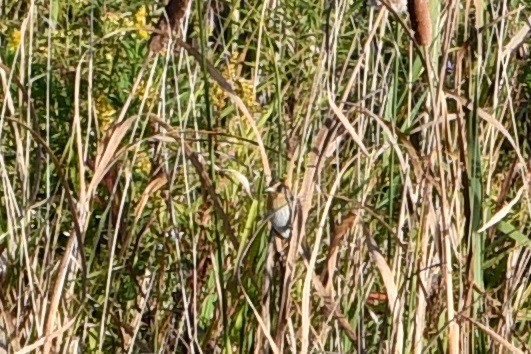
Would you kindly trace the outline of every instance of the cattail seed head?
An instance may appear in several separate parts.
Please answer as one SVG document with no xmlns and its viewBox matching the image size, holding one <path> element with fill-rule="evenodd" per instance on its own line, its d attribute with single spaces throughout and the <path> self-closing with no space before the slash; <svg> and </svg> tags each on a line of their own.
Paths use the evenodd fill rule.
<svg viewBox="0 0 531 354">
<path fill-rule="evenodd" d="M 429 8 L 429 0 L 409 0 L 408 4 L 411 21 L 412 26 L 415 33 L 415 38 L 417 42 L 420 46 L 429 46 L 431 42 L 431 22 Z"/>
</svg>

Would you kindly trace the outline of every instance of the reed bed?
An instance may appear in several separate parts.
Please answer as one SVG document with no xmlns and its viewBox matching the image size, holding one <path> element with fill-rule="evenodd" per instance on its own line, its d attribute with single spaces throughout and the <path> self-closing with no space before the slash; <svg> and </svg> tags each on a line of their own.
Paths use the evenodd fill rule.
<svg viewBox="0 0 531 354">
<path fill-rule="evenodd" d="M 152 2 L 107 0 L 55 2 L 2 0 L 0 10 L 0 352 L 87 353 L 203 353 L 522 353 L 531 351 L 531 63 L 529 54 L 531 13 L 526 1 L 427 1 L 367 3 L 363 1 L 187 1 Z M 285 241 L 270 235 L 265 188 L 274 177 L 282 178 L 295 196 L 292 237 Z"/>
</svg>

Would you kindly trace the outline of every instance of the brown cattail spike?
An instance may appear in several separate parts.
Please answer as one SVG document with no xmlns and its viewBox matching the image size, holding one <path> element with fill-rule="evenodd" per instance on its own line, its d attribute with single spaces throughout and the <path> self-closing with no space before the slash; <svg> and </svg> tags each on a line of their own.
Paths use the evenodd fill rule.
<svg viewBox="0 0 531 354">
<path fill-rule="evenodd" d="M 151 53 L 156 54 L 162 51 L 166 48 L 170 32 L 174 32 L 178 30 L 180 23 L 184 16 L 190 0 L 170 0 L 165 8 L 165 12 L 161 16 L 156 27 L 156 31 L 151 36 L 149 47 Z"/>
<path fill-rule="evenodd" d="M 429 8 L 429 0 L 409 0 L 408 3 L 409 12 L 413 29 L 415 33 L 415 38 L 419 46 L 429 46 L 431 42 L 431 22 Z"/>
</svg>

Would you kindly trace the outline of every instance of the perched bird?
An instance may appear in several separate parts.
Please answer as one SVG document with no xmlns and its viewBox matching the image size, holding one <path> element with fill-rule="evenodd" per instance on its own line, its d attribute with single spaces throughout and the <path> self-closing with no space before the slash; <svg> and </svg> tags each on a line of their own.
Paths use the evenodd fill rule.
<svg viewBox="0 0 531 354">
<path fill-rule="evenodd" d="M 294 199 L 289 189 L 282 180 L 273 180 L 265 191 L 269 193 L 269 201 L 268 205 L 269 209 L 268 219 L 270 220 L 272 227 L 272 231 L 281 237 L 288 238 L 291 236 Z"/>
</svg>

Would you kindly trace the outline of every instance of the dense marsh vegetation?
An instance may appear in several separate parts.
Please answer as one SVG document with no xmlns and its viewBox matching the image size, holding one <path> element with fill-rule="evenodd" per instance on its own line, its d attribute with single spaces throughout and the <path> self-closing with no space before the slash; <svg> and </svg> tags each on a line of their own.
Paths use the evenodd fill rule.
<svg viewBox="0 0 531 354">
<path fill-rule="evenodd" d="M 531 351 L 531 176 L 530 55 L 531 11 L 524 0 L 429 1 L 429 17 L 417 19 L 428 29 L 427 46 L 419 46 L 408 15 L 390 4 L 377 8 L 363 1 L 174 1 L 168 19 L 176 34 L 164 43 L 164 2 L 102 0 L 36 1 L 1 0 L 0 11 L 0 352 L 168 352 L 437 353 L 509 353 Z M 266 188 L 273 177 L 283 178 L 295 197 L 292 238 L 286 241 L 270 236 Z"/>
</svg>

